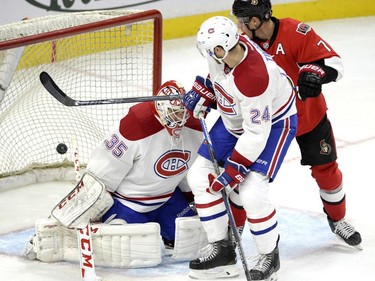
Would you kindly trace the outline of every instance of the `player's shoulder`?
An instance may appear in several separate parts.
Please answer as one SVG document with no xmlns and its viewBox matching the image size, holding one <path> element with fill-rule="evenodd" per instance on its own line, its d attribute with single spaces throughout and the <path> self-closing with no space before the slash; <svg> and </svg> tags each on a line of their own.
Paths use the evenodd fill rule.
<svg viewBox="0 0 375 281">
<path fill-rule="evenodd" d="M 164 129 L 164 128 L 156 118 L 153 113 L 151 109 L 151 102 L 144 102 L 135 105 L 129 108 L 128 112 L 120 121 L 119 130 L 122 136 L 129 140 L 136 141 L 145 138 L 154 134 Z"/>
<path fill-rule="evenodd" d="M 244 95 L 248 97 L 253 97 L 261 95 L 267 89 L 269 81 L 269 75 L 267 67 L 263 53 L 257 46 L 245 38 L 241 39 L 242 43 L 247 46 L 247 56 L 233 71 L 234 82 L 239 91 Z"/>
</svg>

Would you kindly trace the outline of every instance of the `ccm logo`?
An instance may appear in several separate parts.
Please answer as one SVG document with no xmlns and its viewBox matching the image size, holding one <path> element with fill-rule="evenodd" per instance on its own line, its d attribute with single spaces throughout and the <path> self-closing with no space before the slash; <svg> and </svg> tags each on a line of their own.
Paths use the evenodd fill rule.
<svg viewBox="0 0 375 281">
<path fill-rule="evenodd" d="M 82 277 L 86 277 L 86 270 L 92 271 L 94 262 L 92 252 L 92 248 L 89 225 L 87 225 L 85 229 L 81 229 L 79 230 L 80 234 L 79 241 L 79 245 L 81 250 L 82 266 L 81 271 L 82 269 Z"/>
<path fill-rule="evenodd" d="M 79 193 L 80 191 L 84 186 L 83 182 L 81 180 L 78 185 L 73 189 L 71 193 L 70 193 L 61 201 L 59 205 L 59 209 L 62 209 L 66 204 L 69 201 Z"/>
</svg>

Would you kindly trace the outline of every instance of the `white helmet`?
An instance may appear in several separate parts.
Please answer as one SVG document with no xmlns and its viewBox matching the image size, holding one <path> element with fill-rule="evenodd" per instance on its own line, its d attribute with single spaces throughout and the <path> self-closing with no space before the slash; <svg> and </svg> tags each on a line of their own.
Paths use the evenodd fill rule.
<svg viewBox="0 0 375 281">
<path fill-rule="evenodd" d="M 166 128 L 168 132 L 174 139 L 178 139 L 180 137 L 180 133 L 189 116 L 188 112 L 181 99 L 174 99 L 172 100 L 158 100 L 153 103 L 152 107 L 154 114 L 161 124 Z M 183 86 L 174 80 L 169 80 L 160 86 L 158 91 L 156 95 L 184 95 L 186 92 Z"/>
<path fill-rule="evenodd" d="M 197 36 L 197 47 L 205 58 L 208 55 L 213 57 L 220 62 L 227 56 L 229 50 L 230 50 L 238 43 L 239 39 L 238 29 L 236 25 L 233 21 L 226 17 L 220 16 L 215 16 L 203 22 L 198 31 Z M 220 46 L 224 49 L 225 53 L 224 58 L 218 58 L 215 56 L 214 49 L 216 46 Z"/>
</svg>

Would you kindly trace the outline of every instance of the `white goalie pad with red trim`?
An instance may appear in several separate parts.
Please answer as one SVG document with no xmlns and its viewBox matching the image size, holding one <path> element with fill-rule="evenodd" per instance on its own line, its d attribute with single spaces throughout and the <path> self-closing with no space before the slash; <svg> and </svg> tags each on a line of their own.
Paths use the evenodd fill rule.
<svg viewBox="0 0 375 281">
<path fill-rule="evenodd" d="M 208 244 L 207 235 L 198 216 L 193 217 L 180 217 L 175 220 L 176 224 L 175 243 L 172 258 L 181 261 L 187 261 L 195 259 L 199 257 L 199 250 Z"/>
<path fill-rule="evenodd" d="M 119 268 L 140 268 L 156 266 L 161 263 L 161 247 L 160 226 L 156 223 L 132 224 L 118 224 L 118 225 L 98 223 L 91 223 L 91 234 L 93 254 L 96 266 L 112 267 Z M 31 259 L 37 259 L 44 262 L 55 262 L 62 261 L 79 262 L 79 251 L 77 245 L 77 233 L 76 229 L 68 229 L 55 220 L 51 218 L 37 220 L 35 225 L 36 233 L 28 243 L 24 255 Z"/>
</svg>

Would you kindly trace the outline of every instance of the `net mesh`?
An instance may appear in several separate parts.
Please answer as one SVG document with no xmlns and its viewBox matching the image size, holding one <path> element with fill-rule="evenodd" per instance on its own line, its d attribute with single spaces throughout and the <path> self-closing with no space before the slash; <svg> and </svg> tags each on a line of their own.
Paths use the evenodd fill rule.
<svg viewBox="0 0 375 281">
<path fill-rule="evenodd" d="M 77 100 L 85 100 L 145 96 L 153 94 L 155 69 L 155 35 L 155 19 L 135 19 L 127 24 L 127 16 L 142 15 L 142 11 L 116 10 L 76 13 L 24 20 L 18 23 L 5 25 L 0 28 L 0 133 L 0 178 L 23 173 L 35 168 L 55 167 L 67 165 L 72 166 L 72 140 L 76 139 L 80 153 L 80 163 L 84 166 L 87 162 L 93 149 L 103 138 L 114 122 L 123 116 L 124 112 L 131 104 L 101 105 L 73 107 L 66 107 L 53 98 L 41 85 L 38 74 L 46 70 L 66 94 Z M 38 35 L 36 42 L 23 46 L 19 46 L 19 38 Z M 66 144 L 68 151 L 64 154 L 57 153 L 56 146 L 61 143 Z M 56 40 L 56 34 L 68 28 L 72 30 Z M 16 48 L 8 47 L 1 49 L 7 41 L 15 43 Z M 55 36 L 51 41 L 50 33 Z M 118 21 L 121 16 L 124 20 Z"/>
</svg>

